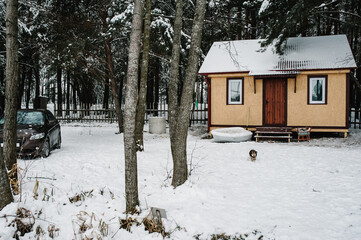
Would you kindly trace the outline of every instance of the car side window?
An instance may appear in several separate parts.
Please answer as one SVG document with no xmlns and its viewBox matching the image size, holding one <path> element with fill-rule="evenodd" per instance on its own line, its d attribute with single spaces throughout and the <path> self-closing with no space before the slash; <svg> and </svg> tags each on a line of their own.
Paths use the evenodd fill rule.
<svg viewBox="0 0 361 240">
<path fill-rule="evenodd" d="M 49 112 L 46 112 L 46 118 L 48 122 L 57 122 L 56 118 Z"/>
</svg>

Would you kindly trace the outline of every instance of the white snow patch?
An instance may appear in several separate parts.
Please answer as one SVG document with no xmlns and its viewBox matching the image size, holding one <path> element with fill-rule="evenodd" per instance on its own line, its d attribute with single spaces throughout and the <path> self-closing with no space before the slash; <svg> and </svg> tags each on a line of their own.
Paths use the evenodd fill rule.
<svg viewBox="0 0 361 240">
<path fill-rule="evenodd" d="M 254 142 L 232 143 L 216 143 L 208 139 L 200 139 L 201 131 L 194 127 L 190 132 L 188 142 L 188 158 L 192 175 L 184 185 L 174 189 L 168 176 L 172 168 L 169 135 L 157 135 L 145 134 L 145 151 L 138 154 L 138 182 L 141 214 L 139 218 L 145 217 L 151 206 L 164 208 L 167 212 L 168 219 L 163 221 L 167 231 L 172 231 L 171 239 L 193 239 L 193 235 L 200 235 L 200 239 L 210 239 L 210 235 L 216 233 L 224 233 L 228 234 L 260 232 L 264 239 L 326 239 L 330 240 L 347 239 L 358 239 L 361 234 L 361 131 L 353 130 L 348 139 L 338 138 L 313 139 L 309 142 L 280 143 Z M 19 166 L 27 171 L 22 182 L 21 203 L 19 197 L 0 212 L 0 239 L 11 239 L 15 228 L 7 226 L 12 220 L 17 208 L 22 207 L 31 210 L 36 217 L 34 230 L 20 239 L 36 239 L 35 228 L 39 225 L 46 232 L 42 239 L 48 239 L 48 227 L 52 224 L 59 228 L 57 239 L 74 239 L 74 233 L 79 238 L 99 234 L 98 224 L 103 220 L 109 227 L 109 234 L 102 239 L 164 239 L 158 234 L 150 234 L 141 227 L 132 227 L 132 233 L 119 229 L 118 217 L 125 218 L 123 134 L 116 135 L 117 129 L 116 124 L 103 126 L 95 125 L 78 126 L 74 125 L 62 125 L 62 149 L 54 150 L 48 159 L 18 160 Z M 94 216 L 93 227 L 84 233 L 79 232 L 79 216 L 89 223 L 90 216 Z M 258 156 L 256 162 L 251 162 L 248 156 L 249 149 L 256 149 Z M 69 198 L 84 192 L 84 200 L 71 204 Z M 33 189 L 37 178 L 39 182 L 38 199 L 34 199 Z M 256 239 L 254 235 L 250 234 L 247 239 Z"/>
<path fill-rule="evenodd" d="M 263 1 L 258 13 L 260 15 L 267 9 L 270 3 L 269 0 L 265 0 Z"/>
<path fill-rule="evenodd" d="M 356 64 L 349 45 L 346 35 L 335 35 L 331 36 L 303 37 L 287 38 L 284 55 L 279 55 L 274 50 L 274 46 L 276 41 L 264 50 L 261 46 L 263 39 L 214 42 L 211 48 L 207 54 L 199 71 L 201 74 L 229 72 L 246 72 L 250 71 L 254 72 L 277 71 L 291 71 L 311 69 L 326 69 L 355 68 Z"/>
</svg>

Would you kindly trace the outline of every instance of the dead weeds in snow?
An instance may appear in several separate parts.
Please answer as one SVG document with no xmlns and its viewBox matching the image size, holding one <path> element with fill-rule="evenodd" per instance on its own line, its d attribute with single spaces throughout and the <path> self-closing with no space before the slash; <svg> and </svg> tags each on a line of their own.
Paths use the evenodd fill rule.
<svg viewBox="0 0 361 240">
<path fill-rule="evenodd" d="M 141 224 L 136 220 L 138 219 L 134 219 L 130 217 L 129 218 L 123 219 L 119 218 L 119 222 L 120 226 L 119 227 L 120 229 L 124 229 L 130 232 L 131 231 L 131 227 L 134 225 L 138 226 Z"/>
<path fill-rule="evenodd" d="M 35 223 L 35 218 L 31 211 L 24 208 L 18 208 L 17 210 L 15 219 L 8 225 L 16 228 L 13 238 L 18 239 L 19 239 L 19 235 L 22 236 L 23 236 L 27 233 L 31 232 Z"/>
<path fill-rule="evenodd" d="M 155 232 L 160 233 L 163 237 L 163 238 L 171 236 L 170 235 L 170 233 L 165 231 L 165 229 L 162 223 L 158 221 L 153 219 L 153 220 L 146 218 L 144 218 L 142 222 L 145 228 L 145 230 L 149 232 L 149 233 L 153 233 Z"/>
<path fill-rule="evenodd" d="M 198 234 L 194 236 L 193 235 L 194 239 L 199 240 L 246 240 L 250 238 L 252 239 L 263 240 L 263 236 L 260 231 L 256 230 L 255 229 L 252 233 L 248 233 L 240 234 L 229 235 L 225 233 L 216 234 L 212 234 L 204 238 L 200 237 L 204 234 Z"/>
<path fill-rule="evenodd" d="M 169 237 L 170 233 L 165 231 L 165 229 L 162 223 L 154 219 L 149 219 L 147 215 L 140 223 L 136 218 L 129 217 L 125 219 L 123 219 L 119 218 L 119 225 L 120 223 L 119 229 L 124 229 L 129 232 L 131 232 L 131 228 L 134 226 L 139 226 L 143 225 L 144 226 L 144 230 L 148 231 L 150 233 L 159 233 L 164 237 L 162 238 Z M 115 236 L 117 232 L 113 235 L 113 237 Z"/>
<path fill-rule="evenodd" d="M 80 239 L 81 240 L 96 239 L 100 240 L 109 235 L 109 225 L 103 220 L 98 217 L 95 213 L 89 214 L 85 211 L 81 211 L 76 215 L 76 219 L 72 220 L 73 226 L 74 236 L 76 240 Z"/>
<path fill-rule="evenodd" d="M 50 224 L 48 227 L 48 233 L 49 237 L 53 239 L 59 235 L 59 233 L 60 229 L 55 226 L 56 225 Z"/>
<path fill-rule="evenodd" d="M 87 197 L 91 197 L 94 195 L 92 194 L 94 190 L 90 190 L 92 191 L 82 191 L 81 193 L 77 194 L 74 196 L 69 198 L 70 203 L 75 203 L 80 201 L 83 202 Z"/>
</svg>

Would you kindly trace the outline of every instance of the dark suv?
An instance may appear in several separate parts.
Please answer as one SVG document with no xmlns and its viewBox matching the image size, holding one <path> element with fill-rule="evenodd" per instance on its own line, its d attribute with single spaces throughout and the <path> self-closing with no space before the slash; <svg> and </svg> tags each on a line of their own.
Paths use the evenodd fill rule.
<svg viewBox="0 0 361 240">
<path fill-rule="evenodd" d="M 17 143 L 16 147 L 19 154 L 24 157 L 34 157 L 38 156 L 47 157 L 49 156 L 52 149 L 61 147 L 61 134 L 59 122 L 57 120 L 51 112 L 47 110 L 38 110 L 22 109 L 17 111 Z M 3 138 L 4 116 L 0 120 L 0 139 L 1 147 L 3 147 Z"/>
</svg>

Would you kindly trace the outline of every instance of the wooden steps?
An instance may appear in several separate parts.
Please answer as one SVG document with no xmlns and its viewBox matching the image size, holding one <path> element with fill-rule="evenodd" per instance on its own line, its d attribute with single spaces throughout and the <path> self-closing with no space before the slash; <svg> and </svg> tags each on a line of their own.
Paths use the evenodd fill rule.
<svg viewBox="0 0 361 240">
<path fill-rule="evenodd" d="M 292 128 L 290 127 L 258 127 L 256 128 L 255 137 L 257 143 L 259 139 L 288 139 L 288 141 L 289 143 L 292 138 L 291 133 L 292 135 Z"/>
</svg>

